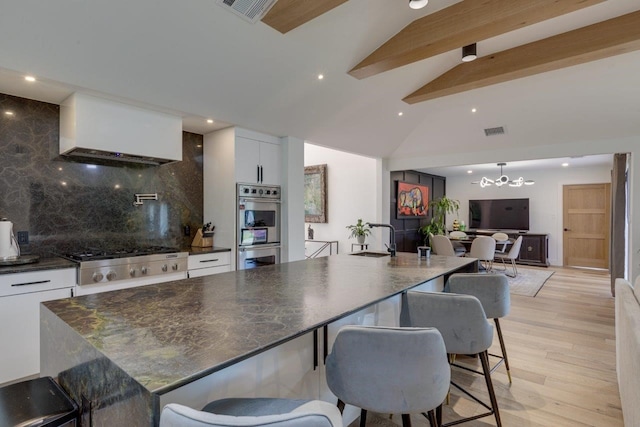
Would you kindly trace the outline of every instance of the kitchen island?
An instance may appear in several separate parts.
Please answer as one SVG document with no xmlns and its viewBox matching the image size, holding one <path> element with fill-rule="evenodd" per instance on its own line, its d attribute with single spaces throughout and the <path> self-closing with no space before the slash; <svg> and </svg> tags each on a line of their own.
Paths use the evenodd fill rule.
<svg viewBox="0 0 640 427">
<path fill-rule="evenodd" d="M 345 323 L 367 323 L 397 325 L 402 292 L 412 288 L 441 290 L 447 276 L 456 272 L 476 271 L 476 259 L 434 256 L 419 260 L 416 254 L 400 253 L 398 257 L 373 258 L 350 255 L 339 255 L 270 266 L 43 303 L 41 307 L 41 375 L 55 376 L 83 410 L 83 425 L 149 426 L 158 425 L 161 406 L 172 401 L 188 404 L 196 408 L 209 399 L 240 394 L 311 398 L 323 397 L 322 355 L 328 352 L 329 336 Z"/>
</svg>

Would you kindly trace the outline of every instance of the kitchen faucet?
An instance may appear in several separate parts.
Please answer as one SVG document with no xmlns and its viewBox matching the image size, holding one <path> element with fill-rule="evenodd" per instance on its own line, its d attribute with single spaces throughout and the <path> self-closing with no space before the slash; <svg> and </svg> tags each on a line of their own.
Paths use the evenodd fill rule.
<svg viewBox="0 0 640 427">
<path fill-rule="evenodd" d="M 392 225 L 388 224 L 374 223 L 366 223 L 371 227 L 386 227 L 390 229 L 390 243 L 389 245 L 385 245 L 392 258 L 396 256 L 396 246 L 395 233 L 395 229 Z"/>
</svg>

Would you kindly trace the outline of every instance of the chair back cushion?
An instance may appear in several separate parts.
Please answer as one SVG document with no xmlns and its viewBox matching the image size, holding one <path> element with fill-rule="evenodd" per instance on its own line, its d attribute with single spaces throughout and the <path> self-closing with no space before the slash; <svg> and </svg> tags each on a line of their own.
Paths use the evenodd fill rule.
<svg viewBox="0 0 640 427">
<path fill-rule="evenodd" d="M 432 249 L 435 254 L 445 256 L 456 256 L 453 246 L 451 242 L 447 236 L 441 235 L 433 235 L 431 238 Z"/>
<path fill-rule="evenodd" d="M 338 333 L 331 352 L 326 361 L 326 377 L 328 386 L 335 395 L 344 402 L 363 409 L 383 413 L 405 414 L 427 412 L 439 406 L 445 398 L 449 388 L 450 372 L 444 342 L 439 332 L 432 328 L 397 328 L 350 326 L 344 326 Z"/>
<path fill-rule="evenodd" d="M 159 427 L 256 427 L 260 426 L 281 427 L 343 427 L 339 412 L 336 407 L 325 402 L 320 403 L 332 406 L 338 416 L 336 421 L 332 422 L 329 416 L 320 412 L 302 411 L 298 412 L 297 410 L 282 414 L 259 416 L 236 416 L 216 414 L 197 410 L 175 403 L 166 405 L 161 412 Z"/>
<path fill-rule="evenodd" d="M 520 253 L 520 251 L 523 239 L 523 236 L 519 236 L 515 241 L 509 251 L 506 258 L 513 259 L 517 259 Z"/>
<path fill-rule="evenodd" d="M 400 318 L 402 326 L 425 327 L 435 327 L 440 331 L 445 343 L 447 353 L 458 354 L 477 354 L 486 350 L 491 346 L 493 337 L 493 326 L 489 323 L 479 300 L 475 296 L 449 293 L 410 291 L 405 294 L 406 301 L 403 305 L 403 311 Z"/>
<path fill-rule="evenodd" d="M 470 295 L 475 296 L 481 303 L 487 318 L 492 319 L 504 317 L 510 312 L 510 292 L 508 280 L 506 276 L 502 274 L 462 273 L 458 273 L 450 276 L 445 287 L 445 292 Z"/>
<path fill-rule="evenodd" d="M 495 255 L 496 241 L 492 237 L 486 236 L 477 236 L 473 241 L 471 245 L 470 252 L 469 256 L 481 260 L 493 260 Z"/>
<path fill-rule="evenodd" d="M 498 242 L 504 242 L 508 240 L 509 238 L 509 237 L 506 233 L 500 232 L 499 232 L 492 234 L 492 236 L 491 237 Z"/>
</svg>

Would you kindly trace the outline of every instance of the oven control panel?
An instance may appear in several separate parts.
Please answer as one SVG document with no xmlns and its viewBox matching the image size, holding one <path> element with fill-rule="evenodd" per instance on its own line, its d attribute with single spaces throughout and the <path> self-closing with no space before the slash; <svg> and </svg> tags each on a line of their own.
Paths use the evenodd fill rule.
<svg viewBox="0 0 640 427">
<path fill-rule="evenodd" d="M 249 198 L 261 198 L 278 200 L 281 199 L 281 190 L 280 186 L 257 185 L 253 184 L 237 184 L 238 191 L 238 197 L 240 198 L 244 197 Z"/>
</svg>

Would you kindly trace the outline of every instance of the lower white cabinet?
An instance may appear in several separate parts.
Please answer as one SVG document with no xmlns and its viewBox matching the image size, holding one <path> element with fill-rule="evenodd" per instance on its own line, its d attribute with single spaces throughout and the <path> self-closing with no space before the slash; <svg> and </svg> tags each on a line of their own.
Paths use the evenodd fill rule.
<svg viewBox="0 0 640 427">
<path fill-rule="evenodd" d="M 188 278 L 199 277 L 226 272 L 231 270 L 230 263 L 230 251 L 225 252 L 219 252 L 193 255 L 189 255 L 188 260 Z"/>
<path fill-rule="evenodd" d="M 0 341 L 2 348 L 0 355 L 0 384 L 38 374 L 40 370 L 40 302 L 63 298 L 71 297 L 76 280 L 76 268 L 54 270 L 45 270 L 34 272 L 0 275 Z"/>
</svg>

